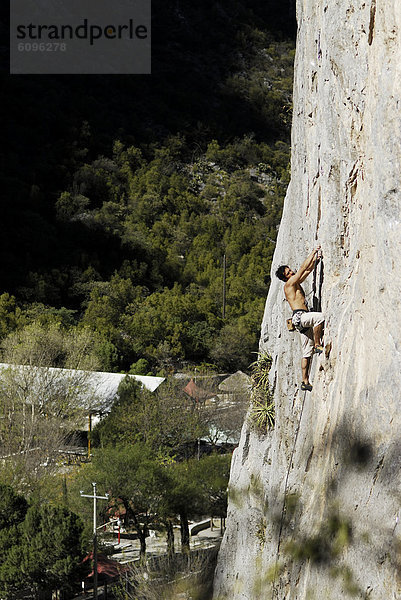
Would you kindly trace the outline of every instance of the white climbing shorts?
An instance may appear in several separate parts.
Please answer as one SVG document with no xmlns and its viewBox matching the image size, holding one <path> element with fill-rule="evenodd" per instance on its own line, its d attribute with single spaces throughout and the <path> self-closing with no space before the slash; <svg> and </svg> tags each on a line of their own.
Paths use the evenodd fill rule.
<svg viewBox="0 0 401 600">
<path fill-rule="evenodd" d="M 324 322 L 324 316 L 322 312 L 312 312 L 299 310 L 293 312 L 292 321 L 295 327 L 301 333 L 302 355 L 303 358 L 308 358 L 312 356 L 314 347 L 313 328 Z"/>
</svg>

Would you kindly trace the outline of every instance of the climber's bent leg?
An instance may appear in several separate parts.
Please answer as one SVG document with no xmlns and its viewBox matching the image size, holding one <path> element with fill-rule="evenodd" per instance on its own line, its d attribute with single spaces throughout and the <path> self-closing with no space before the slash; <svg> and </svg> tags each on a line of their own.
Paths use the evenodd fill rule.
<svg viewBox="0 0 401 600">
<path fill-rule="evenodd" d="M 302 354 L 302 361 L 305 359 L 309 359 L 313 355 L 314 343 L 313 331 L 312 327 L 308 327 L 310 328 L 304 330 L 301 334 Z"/>
<path fill-rule="evenodd" d="M 310 328 L 312 331 L 312 337 L 310 332 L 306 332 L 306 336 L 307 335 L 312 338 L 313 344 L 315 347 L 320 345 L 322 342 L 324 323 L 324 316 L 322 312 L 306 312 L 302 313 L 300 321 L 303 328 Z M 303 354 L 304 358 L 306 355 L 304 352 Z"/>
<path fill-rule="evenodd" d="M 322 344 L 323 334 L 324 322 L 323 322 L 315 326 L 313 330 L 314 344 L 315 347 Z"/>
</svg>

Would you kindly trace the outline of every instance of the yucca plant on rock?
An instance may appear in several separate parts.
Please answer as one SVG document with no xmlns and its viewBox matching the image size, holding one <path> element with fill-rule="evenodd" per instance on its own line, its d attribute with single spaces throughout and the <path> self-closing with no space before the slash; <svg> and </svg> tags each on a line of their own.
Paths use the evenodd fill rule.
<svg viewBox="0 0 401 600">
<path fill-rule="evenodd" d="M 249 417 L 252 424 L 260 431 L 265 432 L 275 427 L 275 407 L 271 390 L 269 384 L 269 373 L 272 362 L 271 356 L 267 353 L 260 353 L 256 361 L 251 364 L 251 378 L 252 382 L 251 399 L 251 409 Z"/>
</svg>

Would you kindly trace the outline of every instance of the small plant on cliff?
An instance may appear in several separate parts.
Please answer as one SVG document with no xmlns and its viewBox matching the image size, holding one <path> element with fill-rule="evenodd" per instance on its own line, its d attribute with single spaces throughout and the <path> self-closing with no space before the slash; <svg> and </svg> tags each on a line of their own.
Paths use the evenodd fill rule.
<svg viewBox="0 0 401 600">
<path fill-rule="evenodd" d="M 263 548 L 265 544 L 266 540 L 266 531 L 267 523 L 265 518 L 264 517 L 260 519 L 259 526 L 256 532 L 256 536 L 259 542 L 261 548 Z"/>
<path fill-rule="evenodd" d="M 252 382 L 251 401 L 250 422 L 260 431 L 265 432 L 269 429 L 274 428 L 275 422 L 275 407 L 269 383 L 269 373 L 272 363 L 272 359 L 270 355 L 266 353 L 260 353 L 256 362 L 251 365 L 251 378 Z"/>
</svg>

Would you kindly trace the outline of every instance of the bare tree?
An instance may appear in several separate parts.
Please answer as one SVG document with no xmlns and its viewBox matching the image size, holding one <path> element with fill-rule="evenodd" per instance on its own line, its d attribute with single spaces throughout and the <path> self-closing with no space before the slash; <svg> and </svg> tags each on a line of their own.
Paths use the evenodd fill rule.
<svg viewBox="0 0 401 600">
<path fill-rule="evenodd" d="M 0 376 L 0 468 L 3 480 L 19 488 L 31 488 L 37 480 L 57 469 L 59 452 L 68 436 L 81 424 L 89 407 L 88 399 L 93 397 L 90 371 L 98 366 L 94 350 L 96 341 L 92 333 L 87 329 L 66 330 L 57 325 L 44 326 L 34 323 L 19 331 L 11 334 L 2 343 L 2 361 Z"/>
</svg>

